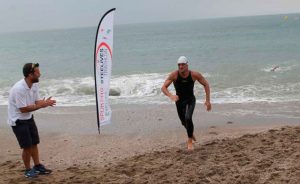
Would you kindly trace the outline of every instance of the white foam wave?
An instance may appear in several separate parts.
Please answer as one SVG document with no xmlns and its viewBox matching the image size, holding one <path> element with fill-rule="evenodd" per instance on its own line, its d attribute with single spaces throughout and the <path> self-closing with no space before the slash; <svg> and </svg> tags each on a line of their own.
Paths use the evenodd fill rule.
<svg viewBox="0 0 300 184">
<path fill-rule="evenodd" d="M 300 89 L 300 83 L 286 83 L 288 84 L 275 85 L 269 84 L 265 84 L 260 86 L 256 85 L 246 85 L 235 87 L 223 89 L 212 93 L 211 97 L 214 103 L 239 103 L 262 102 L 281 102 L 300 101 L 300 97 L 299 93 Z"/>
<path fill-rule="evenodd" d="M 116 77 L 112 78 L 111 83 L 111 87 L 114 88 L 120 88 L 121 90 L 121 96 L 124 97 L 136 97 L 155 96 L 161 94 L 160 90 L 161 86 L 163 83 L 165 79 L 166 75 L 153 73 L 154 74 L 141 74 L 131 75 Z"/>
<path fill-rule="evenodd" d="M 7 105 L 8 103 L 9 88 L 10 87 L 3 87 L 5 88 L 1 88 L 0 91 L 0 105 Z"/>
<path fill-rule="evenodd" d="M 211 99 L 212 103 L 238 103 L 261 102 L 277 102 L 300 101 L 300 83 L 271 84 L 245 85 L 227 88 L 225 84 L 211 84 Z M 110 96 L 110 100 L 112 104 L 124 103 L 127 104 L 155 104 L 170 103 L 169 99 L 162 94 L 161 87 L 168 75 L 167 73 L 146 73 L 144 74 L 138 74 L 119 76 L 112 76 L 111 81 L 111 89 L 117 89 L 121 92 L 119 96 Z M 59 80 L 55 79 L 40 81 L 40 92 L 42 97 L 53 96 L 57 101 L 57 106 L 78 106 L 95 105 L 95 100 L 94 77 L 86 77 L 82 78 L 72 78 Z M 195 84 L 195 96 L 197 97 L 198 101 L 202 103 L 205 98 L 203 87 L 199 84 Z M 7 105 L 8 91 L 10 87 L 0 88 L 0 105 Z M 207 72 L 204 76 L 213 80 L 217 76 L 209 75 Z M 169 89 L 174 95 L 175 91 L 173 85 L 170 85 Z"/>
<path fill-rule="evenodd" d="M 119 96 L 110 96 L 111 103 L 148 103 L 161 103 L 161 99 L 163 96 L 160 90 L 162 84 L 167 76 L 167 74 L 149 73 L 151 74 L 137 74 L 121 76 L 112 76 L 111 80 L 110 89 L 116 89 L 121 92 Z M 50 80 L 47 84 L 42 83 L 40 89 L 41 95 L 46 97 L 48 96 L 52 96 L 56 98 L 58 102 L 57 104 L 62 106 L 67 105 L 74 105 L 78 106 L 85 105 L 91 105 L 95 104 L 95 100 L 94 77 L 86 77 L 84 78 L 79 78 L 59 80 Z"/>
</svg>

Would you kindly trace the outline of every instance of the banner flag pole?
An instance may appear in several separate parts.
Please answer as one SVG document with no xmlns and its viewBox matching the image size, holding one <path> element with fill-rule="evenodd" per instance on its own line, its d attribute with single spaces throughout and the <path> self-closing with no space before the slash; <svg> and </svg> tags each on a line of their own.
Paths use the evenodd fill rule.
<svg viewBox="0 0 300 184">
<path fill-rule="evenodd" d="M 104 14 L 99 22 L 96 34 L 94 54 L 94 70 L 96 101 L 97 119 L 98 131 L 100 135 L 100 126 L 111 123 L 111 115 L 112 113 L 109 102 L 109 95 L 111 72 L 112 65 L 113 43 L 113 19 L 114 13 L 116 9 L 112 8 Z"/>
</svg>

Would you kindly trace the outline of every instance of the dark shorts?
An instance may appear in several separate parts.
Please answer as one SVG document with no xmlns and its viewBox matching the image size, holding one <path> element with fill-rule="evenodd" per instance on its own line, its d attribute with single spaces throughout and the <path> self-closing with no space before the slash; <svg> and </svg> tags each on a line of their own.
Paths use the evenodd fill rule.
<svg viewBox="0 0 300 184">
<path fill-rule="evenodd" d="M 34 145 L 40 144 L 38 143 L 40 142 L 39 137 L 38 130 L 36 126 L 35 122 L 33 118 L 32 118 L 28 120 L 17 120 L 16 122 L 16 126 L 12 126 L 13 131 L 16 137 L 21 148 L 28 148 Z"/>
<path fill-rule="evenodd" d="M 192 122 L 192 118 L 196 102 L 196 101 L 195 97 L 192 97 L 188 99 L 179 100 L 176 102 L 177 112 L 180 119 L 183 125 L 185 125 L 187 123 L 186 120 L 191 120 L 191 124 Z"/>
</svg>

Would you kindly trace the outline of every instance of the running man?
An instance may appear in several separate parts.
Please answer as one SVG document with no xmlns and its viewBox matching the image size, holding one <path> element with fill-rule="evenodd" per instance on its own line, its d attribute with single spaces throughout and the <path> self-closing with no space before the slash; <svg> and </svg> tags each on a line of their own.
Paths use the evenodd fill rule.
<svg viewBox="0 0 300 184">
<path fill-rule="evenodd" d="M 204 86 L 205 91 L 206 95 L 206 99 L 205 103 L 207 111 L 211 111 L 210 94 L 210 89 L 209 84 L 203 76 L 198 72 L 189 70 L 188 65 L 188 59 L 184 56 L 180 56 L 177 62 L 178 66 L 178 70 L 172 72 L 168 77 L 164 83 L 161 89 L 164 94 L 169 97 L 172 101 L 176 102 L 176 104 L 178 115 L 183 126 L 186 128 L 188 137 L 187 146 L 188 150 L 193 150 L 193 141 L 196 141 L 195 137 L 193 133 L 194 131 L 194 127 L 192 119 L 193 112 L 195 107 L 196 100 L 194 94 L 194 82 L 197 80 L 200 84 Z M 171 83 L 173 83 L 176 91 L 176 95 L 171 94 L 168 89 L 168 88 Z"/>
<path fill-rule="evenodd" d="M 39 64 L 37 63 L 26 63 L 23 67 L 23 72 L 24 78 L 17 82 L 11 89 L 9 93 L 8 112 L 8 124 L 11 126 L 14 133 L 22 150 L 22 158 L 25 168 L 25 177 L 33 178 L 37 176 L 37 174 L 50 174 L 52 170 L 44 168 L 46 167 L 40 163 L 39 156 L 38 145 L 40 141 L 38 131 L 32 112 L 45 107 L 54 106 L 57 102 L 50 97 L 46 99 L 40 99 L 39 94 L 39 88 L 38 84 L 40 75 Z M 31 168 L 30 163 L 32 157 L 35 166 Z"/>
</svg>

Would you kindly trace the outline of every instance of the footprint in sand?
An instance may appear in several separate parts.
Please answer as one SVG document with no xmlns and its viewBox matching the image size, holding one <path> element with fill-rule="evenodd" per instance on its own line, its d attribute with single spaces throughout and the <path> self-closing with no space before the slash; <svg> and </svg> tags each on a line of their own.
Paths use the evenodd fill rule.
<svg viewBox="0 0 300 184">
<path fill-rule="evenodd" d="M 0 166 L 6 166 L 11 164 L 13 162 L 9 160 L 8 161 L 4 161 L 6 162 L 0 164 Z"/>
</svg>

